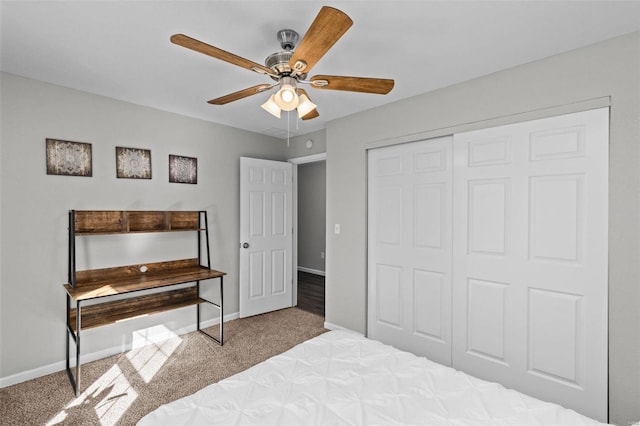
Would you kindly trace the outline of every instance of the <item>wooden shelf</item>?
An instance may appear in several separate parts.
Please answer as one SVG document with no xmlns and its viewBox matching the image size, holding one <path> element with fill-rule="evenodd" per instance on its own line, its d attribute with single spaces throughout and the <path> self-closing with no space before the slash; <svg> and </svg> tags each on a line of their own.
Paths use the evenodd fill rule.
<svg viewBox="0 0 640 426">
<path fill-rule="evenodd" d="M 199 297 L 195 287 L 175 290 L 159 293 L 134 297 L 130 297 L 126 299 L 81 307 L 81 330 L 112 324 L 126 320 L 154 314 L 206 302 L 207 301 Z M 70 324 L 71 328 L 75 333 L 76 323 L 76 309 L 70 309 Z"/>
<path fill-rule="evenodd" d="M 200 211 L 194 211 L 85 211 L 79 210 L 74 212 L 74 229 L 76 236 L 132 233 L 167 232 L 184 231 L 204 231 L 205 229 L 200 227 Z"/>
<path fill-rule="evenodd" d="M 77 272 L 76 287 L 74 288 L 68 283 L 63 285 L 73 301 L 86 300 L 179 284 L 223 277 L 227 273 L 209 269 L 199 265 L 198 258 L 182 260 L 123 266 L 118 267 L 80 271 Z"/>
</svg>

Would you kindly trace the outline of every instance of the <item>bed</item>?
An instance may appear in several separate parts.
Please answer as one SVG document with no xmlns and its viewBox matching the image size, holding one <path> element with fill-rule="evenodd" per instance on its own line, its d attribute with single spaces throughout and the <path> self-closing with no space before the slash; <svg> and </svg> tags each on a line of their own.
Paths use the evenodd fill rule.
<svg viewBox="0 0 640 426">
<path fill-rule="evenodd" d="M 141 419 L 138 426 L 163 425 L 369 425 L 596 425 L 600 423 L 561 406 L 536 399 L 497 384 L 478 379 L 453 369 L 350 332 L 329 331 L 240 373 L 208 386 L 189 396 L 161 406 Z"/>
</svg>

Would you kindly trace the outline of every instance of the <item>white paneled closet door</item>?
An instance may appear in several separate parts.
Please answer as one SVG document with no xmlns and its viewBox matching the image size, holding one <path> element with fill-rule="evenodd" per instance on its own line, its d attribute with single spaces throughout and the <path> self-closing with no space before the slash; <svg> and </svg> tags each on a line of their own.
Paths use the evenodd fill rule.
<svg viewBox="0 0 640 426">
<path fill-rule="evenodd" d="M 368 311 L 368 336 L 421 355 L 428 355 L 430 359 L 451 366 L 451 237 L 452 137 L 444 137 L 430 140 L 371 150 L 368 157 L 368 209 L 369 213 L 368 234 L 368 278 L 369 282 Z"/>
<path fill-rule="evenodd" d="M 473 375 L 500 383 L 544 400 L 550 400 L 602 421 L 607 421 L 608 174 L 608 108 L 454 135 L 454 154 L 453 332 L 453 366 Z"/>
</svg>

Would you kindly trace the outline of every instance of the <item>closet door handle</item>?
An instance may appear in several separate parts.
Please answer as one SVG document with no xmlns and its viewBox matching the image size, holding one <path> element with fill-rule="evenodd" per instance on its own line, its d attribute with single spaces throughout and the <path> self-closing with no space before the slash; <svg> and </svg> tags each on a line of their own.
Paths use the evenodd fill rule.
<svg viewBox="0 0 640 426">
<path fill-rule="evenodd" d="M 245 242 L 242 244 L 242 247 L 246 249 L 249 248 L 249 243 Z"/>
</svg>

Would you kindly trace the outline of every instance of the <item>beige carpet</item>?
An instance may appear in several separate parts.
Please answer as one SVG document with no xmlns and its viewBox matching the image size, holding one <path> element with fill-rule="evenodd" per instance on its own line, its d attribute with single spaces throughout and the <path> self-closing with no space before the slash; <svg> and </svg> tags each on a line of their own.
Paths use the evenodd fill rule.
<svg viewBox="0 0 640 426">
<path fill-rule="evenodd" d="M 221 347 L 201 333 L 196 332 L 174 337 L 97 361 L 82 365 L 82 389 L 78 398 L 74 395 L 65 371 L 60 372 L 5 388 L 0 389 L 0 424 L 5 425 L 37 425 L 54 424 L 77 425 L 133 425 L 147 413 L 161 405 L 192 393 L 208 385 L 230 376 L 326 331 L 323 327 L 324 317 L 295 308 L 291 308 L 249 318 L 225 322 L 225 344 Z M 218 328 L 208 330 L 213 334 Z"/>
</svg>

